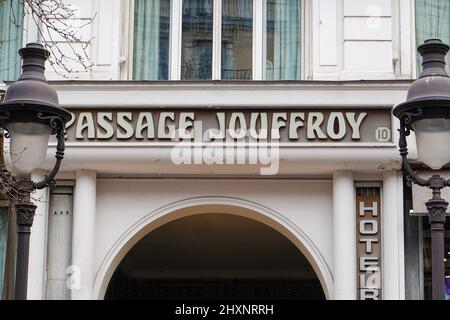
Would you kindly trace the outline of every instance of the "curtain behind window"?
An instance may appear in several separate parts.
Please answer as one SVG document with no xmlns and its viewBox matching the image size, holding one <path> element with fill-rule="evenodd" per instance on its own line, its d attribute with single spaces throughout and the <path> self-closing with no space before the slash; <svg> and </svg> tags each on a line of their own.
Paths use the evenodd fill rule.
<svg viewBox="0 0 450 320">
<path fill-rule="evenodd" d="M 427 39 L 434 38 L 438 38 L 450 45 L 450 0 L 416 0 L 415 4 L 416 18 L 416 42 L 417 46 L 423 43 Z M 417 67 L 418 75 L 420 75 L 422 68 L 421 63 L 422 63 L 420 55 L 417 55 Z M 447 72 L 450 72 L 450 56 L 447 56 Z"/>
<path fill-rule="evenodd" d="M 0 2 L 0 81 L 16 80 L 20 73 L 20 58 L 17 51 L 22 47 L 23 31 L 23 8 L 20 0 L 4 0 Z"/>
<path fill-rule="evenodd" d="M 300 79 L 300 67 L 301 21 L 301 1 L 297 0 L 267 0 L 267 47 L 266 80 L 296 80 Z"/>
<path fill-rule="evenodd" d="M 169 43 L 170 29 L 170 0 L 135 0 L 134 27 L 134 49 L 133 80 L 168 80 Z"/>
<path fill-rule="evenodd" d="M 3 293 L 4 281 L 5 271 L 6 253 L 7 249 L 8 227 L 8 208 L 0 207 L 0 300 L 2 299 Z"/>
</svg>

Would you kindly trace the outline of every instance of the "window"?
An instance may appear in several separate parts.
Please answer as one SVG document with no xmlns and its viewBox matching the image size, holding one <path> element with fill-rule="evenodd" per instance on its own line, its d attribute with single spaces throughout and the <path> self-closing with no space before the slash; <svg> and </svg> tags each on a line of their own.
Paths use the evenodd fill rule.
<svg viewBox="0 0 450 320">
<path fill-rule="evenodd" d="M 416 26 L 416 44 L 419 45 L 423 43 L 426 39 L 434 38 L 438 38 L 450 45 L 450 1 L 446 0 L 415 0 Z M 417 74 L 420 75 L 422 69 L 420 55 L 417 55 Z M 450 56 L 447 56 L 447 71 L 450 72 Z"/>
<path fill-rule="evenodd" d="M 138 80 L 264 80 L 297 80 L 301 79 L 302 1 L 298 0 L 134 0 L 134 22 L 133 79 Z"/>
<path fill-rule="evenodd" d="M 20 60 L 17 52 L 22 47 L 23 31 L 23 12 L 22 1 L 18 0 L 5 0 L 0 2 L 0 81 L 16 80 L 20 73 Z"/>
</svg>

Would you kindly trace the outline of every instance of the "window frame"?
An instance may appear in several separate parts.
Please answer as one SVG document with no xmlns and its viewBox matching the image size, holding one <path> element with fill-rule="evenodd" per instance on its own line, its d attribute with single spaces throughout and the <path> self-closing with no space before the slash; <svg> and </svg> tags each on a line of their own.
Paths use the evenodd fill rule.
<svg viewBox="0 0 450 320">
<path fill-rule="evenodd" d="M 266 52 L 265 26 L 266 0 L 253 0 L 252 71 L 252 80 L 265 80 L 265 66 L 264 59 Z M 121 55 L 120 80 L 133 80 L 134 42 L 134 4 L 135 0 L 122 0 L 121 7 L 122 15 L 121 28 L 122 32 L 121 47 Z M 169 79 L 160 81 L 166 81 L 181 80 L 182 23 L 182 0 L 170 0 L 170 28 L 169 51 Z M 311 23 L 312 0 L 301 0 L 301 24 L 300 69 L 300 80 L 311 79 L 312 72 L 311 37 L 312 28 Z M 212 71 L 212 80 L 221 80 L 221 50 L 222 16 L 222 0 L 213 0 L 213 36 Z"/>
<path fill-rule="evenodd" d="M 410 16 L 411 22 L 410 20 L 411 32 L 411 44 L 412 46 L 410 51 L 411 57 L 411 69 L 412 67 L 411 73 L 412 79 L 417 79 L 420 75 L 418 71 L 419 67 L 418 62 L 418 57 L 419 53 L 417 52 L 417 48 L 419 44 L 417 43 L 416 24 L 416 0 L 411 0 L 410 3 Z"/>
<path fill-rule="evenodd" d="M 411 3 L 411 34 L 412 32 L 411 40 L 412 44 L 411 63 L 412 67 L 411 74 L 413 79 L 417 79 L 419 75 L 418 73 L 417 54 L 417 45 L 416 24 L 416 0 L 412 0 Z"/>
</svg>

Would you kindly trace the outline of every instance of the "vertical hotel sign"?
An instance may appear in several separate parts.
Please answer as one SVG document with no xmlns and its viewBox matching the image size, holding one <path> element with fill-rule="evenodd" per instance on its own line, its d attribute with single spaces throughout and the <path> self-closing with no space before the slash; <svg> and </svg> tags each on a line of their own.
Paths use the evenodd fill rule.
<svg viewBox="0 0 450 320">
<path fill-rule="evenodd" d="M 356 187 L 357 241 L 357 270 L 358 300 L 379 300 L 382 298 L 381 289 L 381 233 L 380 191 L 380 187 Z"/>
</svg>

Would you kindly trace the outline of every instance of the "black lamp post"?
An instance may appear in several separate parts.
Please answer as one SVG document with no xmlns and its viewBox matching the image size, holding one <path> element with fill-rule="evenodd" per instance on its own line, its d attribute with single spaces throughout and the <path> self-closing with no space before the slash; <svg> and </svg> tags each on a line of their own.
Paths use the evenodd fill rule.
<svg viewBox="0 0 450 320">
<path fill-rule="evenodd" d="M 450 79 L 445 69 L 445 59 L 449 49 L 448 45 L 437 39 L 430 39 L 417 48 L 423 59 L 423 74 L 409 87 L 407 101 L 395 107 L 394 114 L 400 121 L 400 130 L 399 148 L 403 163 L 403 169 L 408 180 L 418 185 L 426 187 L 432 190 L 432 199 L 425 203 L 428 211 L 431 228 L 432 263 L 432 294 L 433 300 L 441 300 L 445 299 L 444 227 L 446 219 L 446 210 L 449 203 L 441 198 L 441 189 L 450 186 L 450 180 L 446 180 L 438 175 L 434 175 L 427 179 L 420 178 L 412 169 L 407 158 L 408 151 L 406 138 L 411 131 L 415 132 L 417 147 L 418 157 L 422 162 L 433 170 L 439 170 L 450 161 Z"/>
<path fill-rule="evenodd" d="M 16 300 L 26 300 L 27 294 L 29 247 L 30 234 L 36 207 L 30 200 L 30 195 L 33 190 L 45 188 L 53 183 L 64 155 L 64 131 L 66 122 L 71 118 L 70 113 L 60 107 L 56 91 L 49 86 L 44 75 L 45 63 L 50 53 L 39 44 L 32 43 L 18 51 L 23 60 L 22 69 L 22 74 L 19 79 L 8 87 L 4 100 L 0 105 L 0 127 L 10 139 L 11 172 L 4 170 L 0 172 L 0 178 L 13 195 L 14 206 L 17 217 L 17 229 L 18 235 L 16 269 L 15 296 Z M 31 182 L 31 172 L 42 164 L 46 157 L 50 135 L 56 135 L 57 140 L 56 155 L 56 162 L 53 168 L 41 182 Z"/>
</svg>

